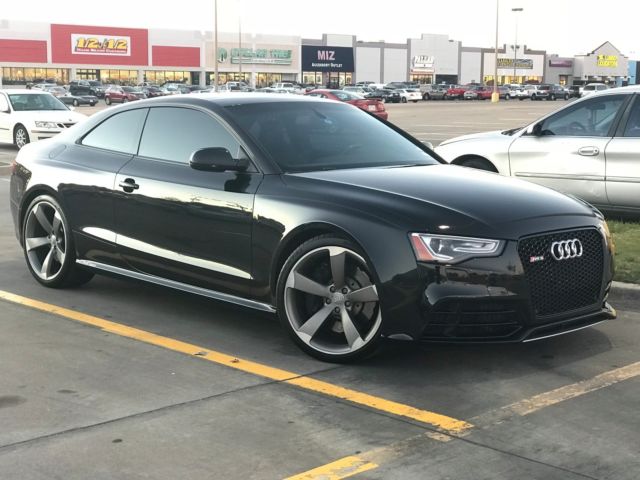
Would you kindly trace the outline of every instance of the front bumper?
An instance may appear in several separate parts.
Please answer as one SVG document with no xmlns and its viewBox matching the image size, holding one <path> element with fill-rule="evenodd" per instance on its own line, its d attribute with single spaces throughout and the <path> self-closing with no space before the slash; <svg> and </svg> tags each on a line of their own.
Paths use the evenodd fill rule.
<svg viewBox="0 0 640 480">
<path fill-rule="evenodd" d="M 54 137 L 58 134 L 62 132 L 62 129 L 49 129 L 35 128 L 29 130 L 29 139 L 31 143 L 36 141 L 48 139 Z"/>
<path fill-rule="evenodd" d="M 605 320 L 617 318 L 615 310 L 606 302 L 613 277 L 612 257 L 601 233 L 594 229 L 581 229 L 592 236 L 592 250 L 602 248 L 595 280 L 588 269 L 572 269 L 572 262 L 559 262 L 547 257 L 547 264 L 524 266 L 520 242 L 510 241 L 500 257 L 475 259 L 450 267 L 419 263 L 420 274 L 426 281 L 420 304 L 424 328 L 416 337 L 422 341 L 467 343 L 532 341 L 569 332 L 590 326 Z M 575 236 L 575 230 L 536 236 L 531 238 L 544 238 L 545 245 L 560 235 Z M 601 238 L 601 246 L 595 243 L 596 238 Z M 577 259 L 576 262 L 593 260 Z M 537 267 L 541 270 L 532 273 Z"/>
</svg>

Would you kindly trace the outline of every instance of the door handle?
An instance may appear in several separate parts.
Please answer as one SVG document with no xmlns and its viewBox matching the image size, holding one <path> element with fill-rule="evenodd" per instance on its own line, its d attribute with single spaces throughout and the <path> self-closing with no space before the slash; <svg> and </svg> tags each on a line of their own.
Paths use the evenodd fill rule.
<svg viewBox="0 0 640 480">
<path fill-rule="evenodd" d="M 588 147 L 583 147 L 578 150 L 578 154 L 584 156 L 597 156 L 599 153 L 599 149 L 596 147 L 590 146 Z"/>
<path fill-rule="evenodd" d="M 130 193 L 134 191 L 135 190 L 139 189 L 139 185 L 137 183 L 136 184 L 134 179 L 130 178 L 127 178 L 119 182 L 119 187 L 123 189 L 125 192 Z"/>
</svg>

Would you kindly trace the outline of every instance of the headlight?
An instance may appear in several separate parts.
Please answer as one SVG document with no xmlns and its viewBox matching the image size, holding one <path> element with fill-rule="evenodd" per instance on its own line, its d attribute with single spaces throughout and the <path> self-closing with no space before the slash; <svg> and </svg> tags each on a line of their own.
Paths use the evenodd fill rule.
<svg viewBox="0 0 640 480">
<path fill-rule="evenodd" d="M 57 124 L 54 122 L 35 121 L 35 124 L 37 128 L 58 128 Z"/>
<path fill-rule="evenodd" d="M 497 240 L 474 238 L 412 233 L 410 237 L 412 245 L 418 261 L 441 263 L 448 264 L 457 263 L 470 258 L 495 256 L 499 255 L 504 244 L 502 240 Z"/>
<path fill-rule="evenodd" d="M 600 226 L 601 233 L 602 233 L 605 239 L 605 241 L 608 247 L 609 247 L 612 254 L 615 254 L 615 244 L 613 240 L 613 238 L 606 221 L 605 222 L 604 220 Z"/>
</svg>

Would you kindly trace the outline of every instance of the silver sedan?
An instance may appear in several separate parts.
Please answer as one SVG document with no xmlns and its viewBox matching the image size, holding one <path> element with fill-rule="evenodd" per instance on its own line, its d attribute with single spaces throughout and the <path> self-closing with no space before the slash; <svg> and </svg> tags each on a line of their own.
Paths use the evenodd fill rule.
<svg viewBox="0 0 640 480">
<path fill-rule="evenodd" d="M 640 85 L 602 91 L 571 103 L 523 128 L 467 135 L 445 141 L 436 148 L 436 152 L 450 163 L 497 172 L 503 175 L 516 177 L 550 187 L 562 192 L 575 195 L 604 210 L 640 214 Z"/>
</svg>

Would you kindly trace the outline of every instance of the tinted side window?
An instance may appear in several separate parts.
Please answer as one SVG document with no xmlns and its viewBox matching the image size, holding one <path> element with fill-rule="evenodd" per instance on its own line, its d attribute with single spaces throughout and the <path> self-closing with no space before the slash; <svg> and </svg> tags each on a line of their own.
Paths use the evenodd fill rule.
<svg viewBox="0 0 640 480">
<path fill-rule="evenodd" d="M 93 129 L 89 134 L 85 136 L 81 143 L 84 145 L 113 151 L 122 153 L 133 154 L 137 152 L 140 135 L 146 114 L 148 109 L 136 109 L 113 115 Z"/>
<path fill-rule="evenodd" d="M 636 98 L 630 112 L 624 132 L 624 137 L 631 137 L 636 138 L 640 137 L 640 101 Z"/>
<path fill-rule="evenodd" d="M 185 108 L 171 107 L 158 107 L 150 110 L 141 141 L 139 155 L 142 156 L 185 163 L 188 163 L 191 155 L 194 151 L 208 147 L 226 147 L 234 158 L 239 158 L 239 144 L 226 128 L 210 116 L 202 112 Z"/>
<path fill-rule="evenodd" d="M 626 97 L 623 95 L 608 95 L 581 102 L 573 107 L 568 108 L 550 117 L 543 122 L 541 130 L 542 135 L 581 136 L 594 136 L 601 137 L 608 136 L 610 128 L 616 116 Z"/>
</svg>

